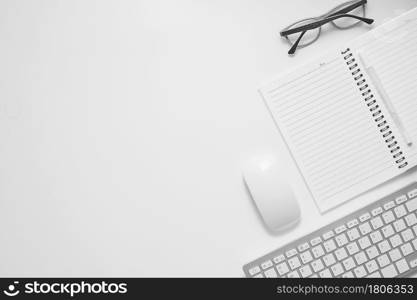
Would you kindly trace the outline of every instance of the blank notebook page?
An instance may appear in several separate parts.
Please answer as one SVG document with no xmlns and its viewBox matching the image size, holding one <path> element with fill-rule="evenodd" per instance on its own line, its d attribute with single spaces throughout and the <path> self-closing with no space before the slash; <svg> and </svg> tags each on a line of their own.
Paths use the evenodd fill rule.
<svg viewBox="0 0 417 300">
<path fill-rule="evenodd" d="M 321 211 L 326 211 L 366 191 L 399 174 L 398 170 L 376 126 L 353 78 L 341 54 L 334 54 L 310 64 L 264 86 L 260 91 L 275 120 L 312 195 Z"/>
<path fill-rule="evenodd" d="M 369 64 L 373 65 L 379 78 L 413 142 L 413 147 L 404 146 L 403 149 L 410 164 L 412 166 L 417 164 L 417 23 L 416 12 L 412 12 L 395 21 L 377 28 L 373 34 L 365 36 L 354 43 L 355 49 L 363 54 Z"/>
</svg>

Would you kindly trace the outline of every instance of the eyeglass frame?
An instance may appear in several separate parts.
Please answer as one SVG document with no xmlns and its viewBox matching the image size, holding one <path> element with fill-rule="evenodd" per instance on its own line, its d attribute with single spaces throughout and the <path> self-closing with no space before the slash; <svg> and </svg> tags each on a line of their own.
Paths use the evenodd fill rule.
<svg viewBox="0 0 417 300">
<path fill-rule="evenodd" d="M 342 9 L 338 10 L 337 9 L 349 3 L 355 1 L 349 1 L 341 4 L 337 6 L 331 10 L 329 12 L 318 17 L 307 18 L 296 22 L 290 25 L 285 28 L 280 32 L 280 36 L 285 38 L 289 41 L 292 46 L 288 52 L 288 54 L 294 54 L 297 48 L 302 48 L 307 46 L 315 42 L 320 37 L 321 31 L 321 27 L 326 24 L 330 23 L 337 28 L 343 30 L 351 28 L 355 26 L 360 22 L 364 22 L 368 24 L 373 24 L 374 20 L 369 18 L 353 15 L 348 13 L 357 8 L 362 6 L 364 10 L 364 17 L 366 13 L 366 8 L 367 0 L 360 0 Z M 320 28 L 316 38 L 309 42 L 303 45 L 299 45 L 300 41 L 308 30 L 317 29 L 315 28 Z M 338 26 L 334 21 L 341 18 L 345 18 L 346 17 L 354 18 L 358 20 L 358 22 L 349 26 L 345 27 Z M 300 32 L 302 33 L 294 43 L 289 40 L 288 36 Z M 297 24 L 308 20 L 317 20 L 317 21 L 304 25 L 298 27 L 290 28 L 296 24 Z"/>
</svg>

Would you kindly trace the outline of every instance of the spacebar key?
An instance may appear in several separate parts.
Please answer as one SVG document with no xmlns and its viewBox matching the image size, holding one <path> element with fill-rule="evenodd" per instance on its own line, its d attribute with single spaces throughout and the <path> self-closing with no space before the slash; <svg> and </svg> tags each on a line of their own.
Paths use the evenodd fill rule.
<svg viewBox="0 0 417 300">
<path fill-rule="evenodd" d="M 417 211 L 417 198 L 412 200 L 411 200 L 406 203 L 407 209 L 411 212 L 415 211 L 416 209 Z"/>
</svg>

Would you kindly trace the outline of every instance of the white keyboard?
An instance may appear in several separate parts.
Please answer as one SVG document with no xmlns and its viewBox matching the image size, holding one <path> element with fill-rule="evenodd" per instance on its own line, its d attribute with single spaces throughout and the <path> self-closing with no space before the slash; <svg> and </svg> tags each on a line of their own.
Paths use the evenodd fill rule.
<svg viewBox="0 0 417 300">
<path fill-rule="evenodd" d="M 247 277 L 258 278 L 309 278 L 318 277 L 322 278 L 341 277 L 347 278 L 380 277 L 390 278 L 395 277 L 406 277 L 417 271 L 417 182 L 407 187 L 310 234 L 262 257 L 244 266 L 243 269 Z"/>
</svg>

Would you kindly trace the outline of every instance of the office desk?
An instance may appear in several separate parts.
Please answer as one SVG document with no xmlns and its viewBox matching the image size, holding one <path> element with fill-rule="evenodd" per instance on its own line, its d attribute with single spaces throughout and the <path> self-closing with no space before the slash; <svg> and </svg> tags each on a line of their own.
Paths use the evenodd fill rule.
<svg viewBox="0 0 417 300">
<path fill-rule="evenodd" d="M 278 38 L 278 31 L 295 20 L 321 14 L 341 2 L 328 0 L 313 1 L 304 0 L 280 1 L 274 0 L 252 1 L 154 1 L 10 1 L 0 2 L 0 126 L 1 138 L 0 236 L 3 244 L 0 265 L 0 276 L 243 276 L 241 268 L 243 264 L 291 240 L 356 209 L 417 179 L 415 172 L 399 178 L 324 215 L 320 214 L 292 163 L 282 169 L 292 178 L 302 210 L 302 221 L 294 230 L 280 235 L 270 234 L 265 230 L 243 185 L 240 167 L 247 157 L 263 148 L 273 149 L 287 162 L 289 155 L 273 122 L 257 92 L 257 86 L 280 72 L 301 64 L 320 52 L 332 49 L 368 30 L 364 25 L 347 31 L 325 30 L 317 43 L 300 51 L 292 58 L 287 56 L 288 45 Z M 379 23 L 417 5 L 415 0 L 369 0 L 368 13 Z"/>
</svg>

